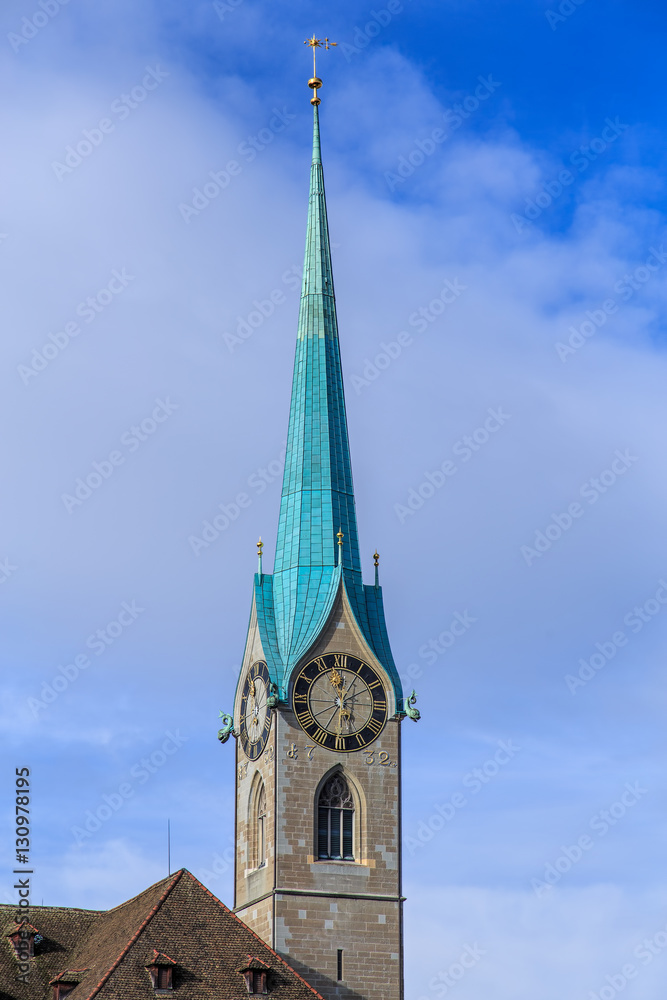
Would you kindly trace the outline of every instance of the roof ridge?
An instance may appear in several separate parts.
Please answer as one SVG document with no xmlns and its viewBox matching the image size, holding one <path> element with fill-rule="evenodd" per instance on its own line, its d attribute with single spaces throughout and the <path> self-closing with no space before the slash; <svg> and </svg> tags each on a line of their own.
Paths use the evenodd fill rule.
<svg viewBox="0 0 667 1000">
<path fill-rule="evenodd" d="M 136 902 L 142 896 L 164 883 L 166 883 L 176 875 L 182 874 L 187 869 L 180 869 L 176 872 L 164 878 L 159 880 L 129 899 L 108 910 L 100 911 L 101 912 L 109 914 L 119 911 L 130 904 Z"/>
<path fill-rule="evenodd" d="M 99 991 L 113 973 L 152 918 L 157 912 L 171 891 L 178 882 L 186 870 L 181 868 L 175 875 L 165 890 L 156 903 L 142 922 L 137 930 L 127 943 L 117 958 L 103 976 L 99 982 L 88 995 L 84 1000 L 91 1000 Z M 106 912 L 111 913 L 115 910 L 120 910 L 124 904 L 111 910 Z M 138 896 L 132 898 L 137 900 Z M 134 900 L 130 900 L 126 902 L 131 902 Z"/>
<path fill-rule="evenodd" d="M 294 969 L 269 945 L 254 931 L 246 924 L 228 907 L 220 900 L 190 872 L 185 870 L 188 875 L 216 902 L 236 921 L 247 931 L 265 948 L 273 955 L 294 975 L 320 1000 L 324 1000 L 324 997 Z"/>
<path fill-rule="evenodd" d="M 36 910 L 41 911 L 49 911 L 74 912 L 79 913 L 102 914 L 110 911 L 80 908 L 78 907 L 58 906 L 32 905 L 31 903 L 30 909 L 31 913 Z M 5 910 L 13 912 L 16 910 L 16 904 L 0 903 L 0 912 Z"/>
</svg>

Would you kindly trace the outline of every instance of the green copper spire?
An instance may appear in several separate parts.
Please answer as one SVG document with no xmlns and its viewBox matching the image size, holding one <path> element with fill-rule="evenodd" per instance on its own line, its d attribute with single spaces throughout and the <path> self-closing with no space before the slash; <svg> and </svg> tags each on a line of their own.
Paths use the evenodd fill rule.
<svg viewBox="0 0 667 1000">
<path fill-rule="evenodd" d="M 292 670 L 317 640 L 326 625 L 338 595 L 343 591 L 359 628 L 372 651 L 391 677 L 398 707 L 403 704 L 401 684 L 391 652 L 385 622 L 382 593 L 377 576 L 374 585 L 363 585 L 361 570 L 349 448 L 321 154 L 318 110 L 321 81 L 315 76 L 308 83 L 313 90 L 314 128 L 307 233 L 286 456 L 273 575 L 264 573 L 261 564 L 255 577 L 253 607 L 264 655 L 279 699 L 287 697 Z"/>
<path fill-rule="evenodd" d="M 300 308 L 285 467 L 274 571 L 277 640 L 285 663 L 300 653 L 319 621 L 335 580 L 338 560 L 337 532 L 343 531 L 342 570 L 353 601 L 362 585 L 345 407 L 320 142 L 318 107 L 315 103 L 309 207 L 302 292 Z"/>
</svg>

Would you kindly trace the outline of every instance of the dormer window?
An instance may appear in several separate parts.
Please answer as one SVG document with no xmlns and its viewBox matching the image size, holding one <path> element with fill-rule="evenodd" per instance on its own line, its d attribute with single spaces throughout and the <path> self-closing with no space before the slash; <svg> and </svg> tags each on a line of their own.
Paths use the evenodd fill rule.
<svg viewBox="0 0 667 1000">
<path fill-rule="evenodd" d="M 79 970 L 65 970 L 49 982 L 53 989 L 52 1000 L 64 1000 L 79 984 L 87 969 Z"/>
<path fill-rule="evenodd" d="M 30 958 L 34 957 L 36 944 L 43 939 L 35 927 L 26 922 L 16 926 L 14 930 L 7 935 L 13 946 L 17 958 L 21 961 L 26 961 Z"/>
<path fill-rule="evenodd" d="M 248 992 L 252 994 L 267 993 L 267 985 L 266 981 L 267 977 L 266 972 L 253 970 L 247 972 L 245 976 Z"/>
<path fill-rule="evenodd" d="M 258 959 L 249 955 L 246 963 L 237 970 L 244 977 L 248 994 L 266 994 L 268 991 L 268 974 L 270 970 L 270 966 Z"/>
<path fill-rule="evenodd" d="M 173 976 L 172 968 L 168 966 L 157 966 L 157 975 L 155 983 L 155 989 L 162 990 L 172 989 L 173 987 L 172 974 Z"/>
<path fill-rule="evenodd" d="M 155 949 L 146 967 L 151 977 L 153 988 L 156 992 L 171 991 L 173 988 L 173 969 L 176 964 L 173 959 Z"/>
<path fill-rule="evenodd" d="M 63 1000 L 76 987 L 77 983 L 65 982 L 63 981 L 53 985 L 53 1000 Z"/>
</svg>

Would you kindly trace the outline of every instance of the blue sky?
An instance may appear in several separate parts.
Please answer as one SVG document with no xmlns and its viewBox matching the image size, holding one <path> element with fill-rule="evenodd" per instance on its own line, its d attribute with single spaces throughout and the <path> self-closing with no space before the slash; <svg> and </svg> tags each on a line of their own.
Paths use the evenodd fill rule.
<svg viewBox="0 0 667 1000">
<path fill-rule="evenodd" d="M 306 39 L 314 31 L 341 43 L 321 58 L 323 148 L 360 535 L 367 581 L 378 546 L 390 632 L 399 670 L 419 695 L 424 719 L 404 726 L 407 999 L 522 1000 L 607 996 L 628 963 L 636 970 L 622 990 L 634 1000 L 658 1000 L 666 972 L 660 936 L 665 927 L 665 595 L 665 309 L 667 294 L 663 57 L 666 10 L 655 2 L 418 2 L 392 5 L 339 2 L 330 12 L 313 3 L 70 0 L 33 32 L 24 22 L 40 10 L 37 0 L 10 0 L 0 14 L 3 156 L 0 253 L 6 321 L 0 389 L 4 414 L 0 605 L 2 616 L 3 857 L 9 874 L 13 768 L 32 767 L 37 902 L 112 907 L 165 874 L 166 818 L 172 818 L 172 866 L 187 866 L 224 900 L 231 902 L 233 752 L 215 741 L 218 711 L 230 707 L 246 629 L 258 535 L 272 565 L 303 253 L 311 134 Z M 241 492 L 251 500 L 206 547 L 192 542 Z M 484 952 L 463 979 L 448 987 L 448 971 L 468 945 Z M 89 811 L 123 801 L 91 837 L 76 837 Z M 101 480 L 88 497 L 76 483 L 93 473 Z"/>
</svg>

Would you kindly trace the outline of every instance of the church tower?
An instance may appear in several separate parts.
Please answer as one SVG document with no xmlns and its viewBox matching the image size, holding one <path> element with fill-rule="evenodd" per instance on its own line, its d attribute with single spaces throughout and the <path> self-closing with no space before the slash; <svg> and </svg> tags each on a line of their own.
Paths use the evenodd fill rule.
<svg viewBox="0 0 667 1000">
<path fill-rule="evenodd" d="M 401 723 L 407 714 L 417 719 L 412 697 L 405 703 L 386 630 L 376 554 L 374 583 L 364 586 L 361 568 L 343 386 L 320 143 L 318 77 L 308 82 L 313 90 L 313 146 L 305 256 L 283 485 L 273 574 L 263 572 L 261 542 L 246 645 L 231 719 L 219 736 L 224 742 L 232 732 L 236 739 L 236 806 L 235 913 L 328 1000 L 401 1000 L 403 993 L 403 941 L 401 863 Z"/>
</svg>

